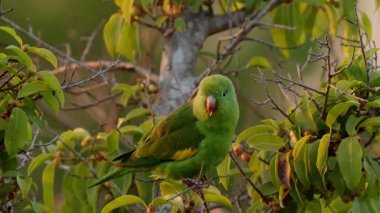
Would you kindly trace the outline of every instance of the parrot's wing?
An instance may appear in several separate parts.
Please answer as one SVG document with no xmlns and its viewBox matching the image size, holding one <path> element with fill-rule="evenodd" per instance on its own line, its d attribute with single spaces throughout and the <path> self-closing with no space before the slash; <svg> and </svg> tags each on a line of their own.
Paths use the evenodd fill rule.
<svg viewBox="0 0 380 213">
<path fill-rule="evenodd" d="M 149 160 L 148 166 L 153 166 L 154 159 L 157 164 L 167 161 L 172 161 L 183 160 L 192 156 L 198 151 L 199 145 L 205 137 L 199 130 L 197 126 L 198 119 L 194 116 L 192 108 L 192 102 L 189 102 L 170 114 L 153 128 L 150 133 L 144 136 L 138 145 L 137 149 L 132 153 L 127 153 L 116 158 L 116 160 L 123 160 L 127 167 L 129 163 L 132 167 L 134 163 L 142 165 L 142 160 Z"/>
</svg>

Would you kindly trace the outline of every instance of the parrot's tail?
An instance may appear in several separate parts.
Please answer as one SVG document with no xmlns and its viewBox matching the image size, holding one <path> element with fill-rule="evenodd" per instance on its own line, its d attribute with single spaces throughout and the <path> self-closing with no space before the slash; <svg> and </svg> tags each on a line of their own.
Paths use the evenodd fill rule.
<svg viewBox="0 0 380 213">
<path fill-rule="evenodd" d="M 139 171 L 139 172 L 143 170 L 139 169 L 133 168 L 128 168 L 122 167 L 124 168 L 119 168 L 104 176 L 99 179 L 93 183 L 88 186 L 88 188 L 91 188 L 98 185 L 110 180 L 115 179 L 119 177 L 123 176 L 130 173 L 134 173 Z"/>
</svg>

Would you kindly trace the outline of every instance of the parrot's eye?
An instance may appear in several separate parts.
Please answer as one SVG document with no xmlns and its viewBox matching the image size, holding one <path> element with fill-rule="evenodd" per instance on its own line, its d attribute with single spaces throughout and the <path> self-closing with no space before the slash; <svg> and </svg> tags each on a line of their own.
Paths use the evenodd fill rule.
<svg viewBox="0 0 380 213">
<path fill-rule="evenodd" d="M 227 91 L 225 91 L 222 93 L 222 97 L 225 97 L 227 95 Z"/>
</svg>

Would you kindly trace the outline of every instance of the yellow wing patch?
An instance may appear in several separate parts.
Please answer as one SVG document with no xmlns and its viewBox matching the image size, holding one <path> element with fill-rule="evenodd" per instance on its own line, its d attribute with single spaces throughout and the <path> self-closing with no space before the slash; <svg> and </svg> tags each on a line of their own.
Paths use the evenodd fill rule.
<svg viewBox="0 0 380 213">
<path fill-rule="evenodd" d="M 176 161 L 180 161 L 191 157 L 193 154 L 197 152 L 197 149 L 187 148 L 189 149 L 180 150 L 175 153 L 175 154 L 170 158 Z"/>
</svg>

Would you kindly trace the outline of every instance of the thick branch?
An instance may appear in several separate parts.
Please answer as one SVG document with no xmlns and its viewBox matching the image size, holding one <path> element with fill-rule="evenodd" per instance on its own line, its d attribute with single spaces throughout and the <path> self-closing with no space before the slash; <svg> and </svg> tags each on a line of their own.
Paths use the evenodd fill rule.
<svg viewBox="0 0 380 213">
<path fill-rule="evenodd" d="M 244 10 L 239 10 L 235 12 L 227 14 L 221 15 L 216 15 L 214 16 L 210 19 L 204 20 L 207 21 L 209 26 L 208 31 L 208 35 L 212 35 L 221 32 L 230 28 L 237 27 L 238 25 L 243 23 L 247 15 L 247 11 L 243 9 Z"/>
</svg>

